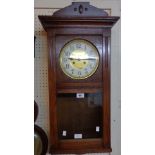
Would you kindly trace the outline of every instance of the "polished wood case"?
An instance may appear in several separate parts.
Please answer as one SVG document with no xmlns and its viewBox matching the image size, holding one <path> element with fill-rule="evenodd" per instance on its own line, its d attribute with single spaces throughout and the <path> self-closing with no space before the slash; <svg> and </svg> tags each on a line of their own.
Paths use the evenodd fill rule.
<svg viewBox="0 0 155 155">
<path fill-rule="evenodd" d="M 103 10 L 90 5 L 88 2 L 74 2 L 69 6 L 56 12 L 51 16 L 38 16 L 43 26 L 47 33 L 49 50 L 48 63 L 49 88 L 50 118 L 50 153 L 81 153 L 104 152 L 112 152 L 111 146 L 110 125 L 110 44 L 111 30 L 112 26 L 116 23 L 119 17 L 108 16 L 108 14 Z M 101 109 L 96 110 L 95 113 L 101 110 L 100 115 L 94 114 L 92 118 L 92 124 L 97 120 L 101 122 L 101 126 L 102 134 L 98 137 L 93 136 L 89 135 L 85 137 L 92 137 L 94 138 L 69 139 L 61 138 L 59 127 L 59 123 L 62 122 L 62 124 L 67 124 L 68 130 L 70 126 L 69 121 L 66 116 L 62 114 L 59 118 L 59 116 L 64 108 L 70 106 L 66 103 L 61 106 L 61 102 L 64 100 L 60 98 L 65 96 L 64 94 L 68 95 L 67 97 L 71 96 L 78 93 L 92 94 L 100 92 L 102 95 L 102 104 Z M 65 44 L 71 40 L 80 38 L 87 40 L 97 47 L 100 56 L 98 68 L 94 74 L 88 78 L 80 80 L 72 79 L 64 74 L 60 68 L 59 59 L 59 55 L 61 50 Z M 85 106 L 83 106 L 87 104 L 80 104 L 82 108 L 80 108 L 82 115 L 78 115 L 75 120 L 81 120 L 78 118 L 84 119 L 88 124 L 91 128 L 91 124 L 85 113 L 85 110 L 90 111 L 88 115 L 92 114 L 91 110 Z M 73 110 L 78 114 L 78 106 L 72 106 Z M 77 123 L 79 121 L 76 121 L 75 125 L 81 125 Z M 82 99 L 83 103 L 87 102 L 87 100 L 83 100 Z M 72 100 L 70 98 L 70 103 Z"/>
</svg>

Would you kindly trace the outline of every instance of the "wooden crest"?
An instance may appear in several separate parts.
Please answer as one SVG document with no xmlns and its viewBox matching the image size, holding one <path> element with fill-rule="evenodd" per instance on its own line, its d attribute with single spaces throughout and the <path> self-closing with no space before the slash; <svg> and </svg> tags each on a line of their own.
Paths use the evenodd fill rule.
<svg viewBox="0 0 155 155">
<path fill-rule="evenodd" d="M 60 10 L 56 11 L 53 15 L 53 17 L 69 17 L 67 16 L 72 17 L 70 16 L 75 17 L 80 16 L 80 17 L 84 16 L 84 17 L 88 16 L 86 17 L 95 16 L 99 17 L 108 16 L 108 13 L 106 12 L 102 9 L 97 8 L 89 4 L 89 2 L 72 2 L 72 5 L 66 7 Z"/>
</svg>

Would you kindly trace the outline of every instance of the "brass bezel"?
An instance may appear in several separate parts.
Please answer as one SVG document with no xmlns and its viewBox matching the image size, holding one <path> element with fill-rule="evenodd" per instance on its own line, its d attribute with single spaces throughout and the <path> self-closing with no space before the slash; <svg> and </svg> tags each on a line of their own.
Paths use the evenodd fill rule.
<svg viewBox="0 0 155 155">
<path fill-rule="evenodd" d="M 99 65 L 99 54 L 98 50 L 94 44 L 87 40 L 78 38 L 76 39 L 74 39 L 68 42 L 64 45 L 60 51 L 59 58 L 59 63 L 64 74 L 73 79 L 82 80 L 80 79 L 85 79 L 93 75 L 96 71 Z M 94 68 L 91 73 L 86 76 L 82 77 L 74 77 L 67 73 L 65 69 L 63 68 L 62 61 L 62 54 L 64 50 L 68 45 L 69 44 L 74 43 L 72 42 L 77 42 L 78 41 L 83 42 L 90 45 L 90 46 L 94 48 L 96 53 L 97 53 L 97 59 L 95 68 Z"/>
</svg>

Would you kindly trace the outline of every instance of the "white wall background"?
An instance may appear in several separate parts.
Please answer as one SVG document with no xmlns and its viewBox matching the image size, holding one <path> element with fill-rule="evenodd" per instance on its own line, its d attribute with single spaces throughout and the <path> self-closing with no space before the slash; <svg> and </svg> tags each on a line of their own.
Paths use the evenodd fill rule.
<svg viewBox="0 0 155 155">
<path fill-rule="evenodd" d="M 74 0 L 73 1 L 69 0 L 34 0 L 34 4 L 35 8 L 34 13 L 35 15 L 34 28 L 36 39 L 35 59 L 34 64 L 34 93 L 35 91 L 34 98 L 39 106 L 39 115 L 36 123 L 42 127 L 46 132 L 49 136 L 49 113 L 48 106 L 49 108 L 48 95 L 48 83 L 47 60 L 47 46 L 46 33 L 43 29 L 38 19 L 38 15 L 52 15 L 54 11 L 55 11 L 71 4 L 71 2 L 79 0 Z M 121 155 L 121 51 L 120 24 L 120 19 L 112 29 L 111 54 L 111 129 L 112 149 L 112 153 L 100 153 L 103 155 Z M 91 5 L 93 5 L 99 8 L 103 8 L 111 11 L 111 16 L 120 16 L 121 8 L 121 0 L 80 0 L 81 1 L 89 1 Z"/>
</svg>

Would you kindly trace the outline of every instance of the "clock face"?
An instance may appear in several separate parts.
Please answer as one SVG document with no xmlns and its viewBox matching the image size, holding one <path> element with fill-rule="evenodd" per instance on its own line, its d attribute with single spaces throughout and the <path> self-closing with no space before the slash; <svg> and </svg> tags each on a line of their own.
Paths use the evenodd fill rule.
<svg viewBox="0 0 155 155">
<path fill-rule="evenodd" d="M 61 66 L 63 72 L 68 76 L 73 79 L 84 79 L 89 77 L 95 73 L 99 64 L 99 54 L 97 49 L 93 44 L 86 40 L 80 39 L 75 39 L 69 42 L 61 49 L 59 57 L 60 66 Z"/>
</svg>

